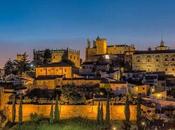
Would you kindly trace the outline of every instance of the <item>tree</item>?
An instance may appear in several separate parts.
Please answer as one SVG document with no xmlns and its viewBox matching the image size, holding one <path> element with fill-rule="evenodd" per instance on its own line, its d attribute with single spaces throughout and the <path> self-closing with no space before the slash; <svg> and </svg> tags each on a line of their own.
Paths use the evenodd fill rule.
<svg viewBox="0 0 175 130">
<path fill-rule="evenodd" d="M 43 60 L 44 58 L 43 63 L 45 64 L 49 64 L 51 61 L 52 55 L 50 49 L 46 49 L 44 52 Z"/>
<path fill-rule="evenodd" d="M 14 93 L 12 101 L 12 123 L 15 123 L 16 115 L 16 95 Z"/>
<path fill-rule="evenodd" d="M 31 120 L 34 124 L 34 128 L 35 126 L 34 130 L 37 130 L 38 129 L 38 125 L 41 120 L 42 120 L 42 116 L 37 114 L 38 113 L 32 113 L 30 116 Z"/>
<path fill-rule="evenodd" d="M 138 95 L 137 100 L 137 125 L 138 129 L 141 129 L 141 95 Z"/>
<path fill-rule="evenodd" d="M 97 114 L 97 123 L 100 124 L 100 110 L 101 112 L 100 107 L 100 102 L 98 103 Z"/>
<path fill-rule="evenodd" d="M 16 70 L 18 71 L 16 72 L 20 75 L 22 75 L 22 73 L 24 73 L 30 70 L 29 62 L 27 53 L 25 52 L 26 53 L 22 54 L 23 58 L 22 60 L 16 60 L 14 61 Z"/>
<path fill-rule="evenodd" d="M 109 91 L 107 94 L 106 107 L 106 122 L 109 126 L 110 122 L 110 104 Z"/>
<path fill-rule="evenodd" d="M 51 105 L 50 116 L 50 124 L 53 124 L 53 119 L 54 121 L 53 116 L 54 118 L 53 107 L 53 101 Z"/>
<path fill-rule="evenodd" d="M 55 115 L 54 113 L 55 119 L 54 117 L 56 123 L 57 122 L 60 120 L 60 114 L 58 102 L 58 95 L 57 93 L 56 98 L 55 111 Z"/>
<path fill-rule="evenodd" d="M 15 72 L 15 69 L 14 62 L 9 59 L 6 63 L 4 67 L 5 76 L 12 74 L 16 73 Z"/>
<path fill-rule="evenodd" d="M 100 121 L 102 125 L 103 123 L 103 116 L 104 118 L 103 114 L 104 116 L 103 108 L 103 104 L 102 102 L 100 110 L 101 115 L 100 118 L 101 118 Z"/>
<path fill-rule="evenodd" d="M 128 94 L 126 97 L 125 110 L 125 115 L 124 128 L 126 130 L 130 130 L 130 109 L 129 105 L 130 107 L 129 103 Z"/>
<path fill-rule="evenodd" d="M 62 92 L 61 97 L 61 101 L 66 104 L 77 104 L 75 105 L 80 104 L 84 104 L 86 100 L 85 95 L 84 93 L 77 88 L 78 87 L 73 84 L 68 84 L 70 85 L 66 85 L 61 88 L 61 94 Z"/>
<path fill-rule="evenodd" d="M 19 118 L 18 122 L 20 126 L 22 125 L 23 117 L 22 104 L 22 95 L 20 95 L 20 99 L 19 110 Z"/>
</svg>

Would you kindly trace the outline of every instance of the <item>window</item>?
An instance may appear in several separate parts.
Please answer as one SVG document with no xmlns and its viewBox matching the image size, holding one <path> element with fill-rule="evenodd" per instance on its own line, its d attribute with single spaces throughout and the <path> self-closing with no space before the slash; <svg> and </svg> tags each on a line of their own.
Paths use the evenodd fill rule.
<svg viewBox="0 0 175 130">
<path fill-rule="evenodd" d="M 160 59 L 156 59 L 157 63 L 159 60 Z"/>
<path fill-rule="evenodd" d="M 168 61 L 168 58 L 165 58 L 165 61 Z"/>
<path fill-rule="evenodd" d="M 140 61 L 138 58 L 137 62 L 141 62 Z"/>
</svg>

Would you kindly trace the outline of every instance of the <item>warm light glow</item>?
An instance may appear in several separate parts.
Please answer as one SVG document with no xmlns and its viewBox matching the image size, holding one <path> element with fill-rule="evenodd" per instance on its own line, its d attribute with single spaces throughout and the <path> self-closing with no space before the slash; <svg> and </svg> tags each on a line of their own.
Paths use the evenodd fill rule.
<svg viewBox="0 0 175 130">
<path fill-rule="evenodd" d="M 147 124 L 143 121 L 142 123 L 141 121 L 141 125 L 144 126 Z"/>
<path fill-rule="evenodd" d="M 105 55 L 105 59 L 108 59 L 106 60 L 110 59 L 110 56 L 109 55 Z"/>
<path fill-rule="evenodd" d="M 161 98 L 162 94 L 157 94 L 157 96 L 156 94 L 157 98 Z"/>
<path fill-rule="evenodd" d="M 155 92 L 155 89 L 153 88 L 152 87 L 151 92 Z"/>
<path fill-rule="evenodd" d="M 113 128 L 112 126 L 112 130 L 116 130 L 118 129 L 114 126 Z"/>
</svg>

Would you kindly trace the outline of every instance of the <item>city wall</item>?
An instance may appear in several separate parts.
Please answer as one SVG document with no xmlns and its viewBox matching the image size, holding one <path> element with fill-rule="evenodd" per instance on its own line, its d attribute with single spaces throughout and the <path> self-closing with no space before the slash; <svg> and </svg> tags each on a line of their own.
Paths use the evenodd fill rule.
<svg viewBox="0 0 175 130">
<path fill-rule="evenodd" d="M 79 117 L 96 120 L 97 112 L 97 105 L 63 105 L 59 106 L 60 110 L 60 118 L 62 119 L 66 119 Z M 31 113 L 38 113 L 36 114 L 41 115 L 44 117 L 49 118 L 50 114 L 51 105 L 41 105 L 27 104 L 23 104 L 23 121 L 29 121 Z M 112 105 L 110 108 L 110 115 L 112 120 L 123 120 L 125 119 L 124 108 L 126 106 L 122 105 Z M 130 110 L 131 116 L 130 120 L 135 121 L 136 119 L 136 106 L 134 105 L 130 105 Z M 7 105 L 5 109 L 8 118 L 11 122 L 12 116 L 12 105 Z M 16 105 L 16 123 L 18 120 L 18 115 L 19 105 Z M 104 120 L 105 118 L 105 112 L 106 114 L 105 104 L 104 107 Z"/>
</svg>

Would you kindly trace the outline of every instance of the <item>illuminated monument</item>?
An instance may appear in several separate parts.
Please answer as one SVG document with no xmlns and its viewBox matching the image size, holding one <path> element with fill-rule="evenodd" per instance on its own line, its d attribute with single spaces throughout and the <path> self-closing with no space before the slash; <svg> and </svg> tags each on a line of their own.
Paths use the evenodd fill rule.
<svg viewBox="0 0 175 130">
<path fill-rule="evenodd" d="M 175 49 L 169 49 L 169 47 L 165 46 L 163 40 L 161 40 L 160 45 L 156 47 L 155 46 L 155 50 L 147 49 L 149 50 L 140 51 L 136 51 L 133 56 L 132 60 L 132 64 L 133 70 L 144 70 L 148 72 L 165 72 L 167 74 L 171 74 L 175 76 Z"/>
<path fill-rule="evenodd" d="M 106 55 L 128 55 L 128 56 L 133 54 L 135 50 L 135 49 L 134 45 L 118 44 L 113 45 L 109 45 L 108 46 L 107 41 L 106 39 L 97 37 L 95 41 L 93 41 L 93 45 L 91 48 L 91 42 L 89 40 L 87 41 L 86 56 L 86 61 L 92 61 L 96 60 L 99 56 Z"/>
</svg>

